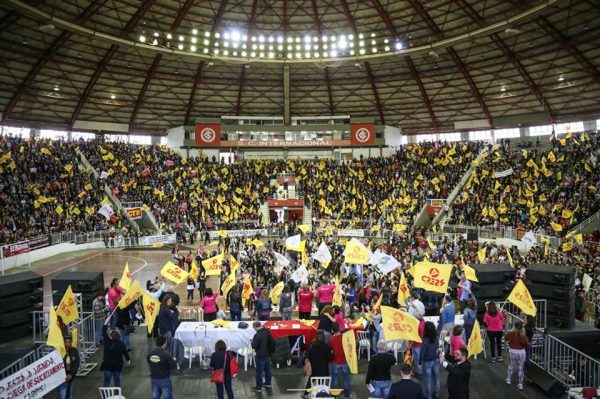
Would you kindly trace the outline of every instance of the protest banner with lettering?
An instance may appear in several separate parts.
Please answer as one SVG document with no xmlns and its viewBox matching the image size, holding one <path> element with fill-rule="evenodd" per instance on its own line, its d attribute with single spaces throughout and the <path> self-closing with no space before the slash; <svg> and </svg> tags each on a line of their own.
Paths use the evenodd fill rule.
<svg viewBox="0 0 600 399">
<path fill-rule="evenodd" d="M 63 360 L 60 353 L 55 350 L 30 365 L 25 367 L 13 374 L 0 381 L 0 397 L 14 399 L 34 399 L 43 397 L 65 381 L 66 377 Z"/>
</svg>

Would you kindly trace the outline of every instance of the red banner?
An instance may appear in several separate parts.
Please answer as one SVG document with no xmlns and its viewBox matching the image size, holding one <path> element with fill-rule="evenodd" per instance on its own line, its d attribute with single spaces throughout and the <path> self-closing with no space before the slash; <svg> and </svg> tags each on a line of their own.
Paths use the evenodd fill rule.
<svg viewBox="0 0 600 399">
<path fill-rule="evenodd" d="M 221 128 L 219 124 L 196 124 L 195 129 L 195 143 L 200 146 L 207 147 L 215 147 L 221 145 Z"/>
<path fill-rule="evenodd" d="M 375 127 L 373 123 L 368 123 L 364 124 L 351 124 L 351 141 L 352 145 L 374 145 L 375 141 Z"/>
<path fill-rule="evenodd" d="M 27 242 L 23 242 L 21 243 L 11 244 L 6 246 L 2 248 L 3 253 L 3 257 L 9 257 L 29 252 L 29 243 Z"/>
</svg>

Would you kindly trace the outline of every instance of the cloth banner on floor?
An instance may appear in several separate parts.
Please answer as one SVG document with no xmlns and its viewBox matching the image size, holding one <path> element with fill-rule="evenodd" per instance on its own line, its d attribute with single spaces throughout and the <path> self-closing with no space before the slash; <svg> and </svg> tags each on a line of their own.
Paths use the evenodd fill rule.
<svg viewBox="0 0 600 399">
<path fill-rule="evenodd" d="M 26 399 L 42 398 L 65 381 L 66 377 L 63 360 L 60 354 L 56 349 L 47 355 L 0 381 L 0 397 L 4 398 L 19 399 Z"/>
</svg>

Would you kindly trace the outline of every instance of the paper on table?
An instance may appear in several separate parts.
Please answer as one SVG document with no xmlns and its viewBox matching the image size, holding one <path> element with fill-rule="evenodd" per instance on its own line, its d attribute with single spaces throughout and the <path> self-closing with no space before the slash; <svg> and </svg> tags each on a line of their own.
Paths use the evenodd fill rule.
<svg viewBox="0 0 600 399">
<path fill-rule="evenodd" d="M 279 329 L 279 326 L 278 325 L 274 325 L 270 327 L 271 330 L 275 330 Z"/>
<path fill-rule="evenodd" d="M 292 324 L 292 328 L 297 329 L 301 328 L 301 325 L 299 324 Z"/>
</svg>

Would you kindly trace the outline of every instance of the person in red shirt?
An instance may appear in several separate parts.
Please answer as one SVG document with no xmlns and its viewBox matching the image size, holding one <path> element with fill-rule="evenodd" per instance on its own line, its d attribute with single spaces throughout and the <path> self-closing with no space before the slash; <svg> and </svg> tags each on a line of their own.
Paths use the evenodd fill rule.
<svg viewBox="0 0 600 399">
<path fill-rule="evenodd" d="M 299 318 L 304 320 L 310 319 L 311 315 L 313 298 L 314 298 L 314 294 L 309 288 L 307 284 L 303 284 L 300 291 L 298 293 L 299 300 L 298 301 L 298 306 Z"/>
<path fill-rule="evenodd" d="M 422 373 L 422 366 L 419 360 L 420 355 L 420 351 L 422 343 L 418 342 L 410 341 L 410 345 L 413 364 L 414 370 L 416 376 L 420 376 Z M 417 314 L 416 316 L 419 320 L 418 333 L 421 338 L 424 338 L 425 322 L 422 314 Z"/>
<path fill-rule="evenodd" d="M 334 334 L 330 339 L 329 343 L 332 351 L 332 358 L 331 362 L 332 370 L 331 388 L 338 388 L 338 376 L 340 371 L 342 371 L 344 396 L 346 399 L 350 398 L 351 383 L 350 374 L 350 370 L 344 353 L 342 335 L 337 324 L 333 323 L 332 328 Z"/>
</svg>

